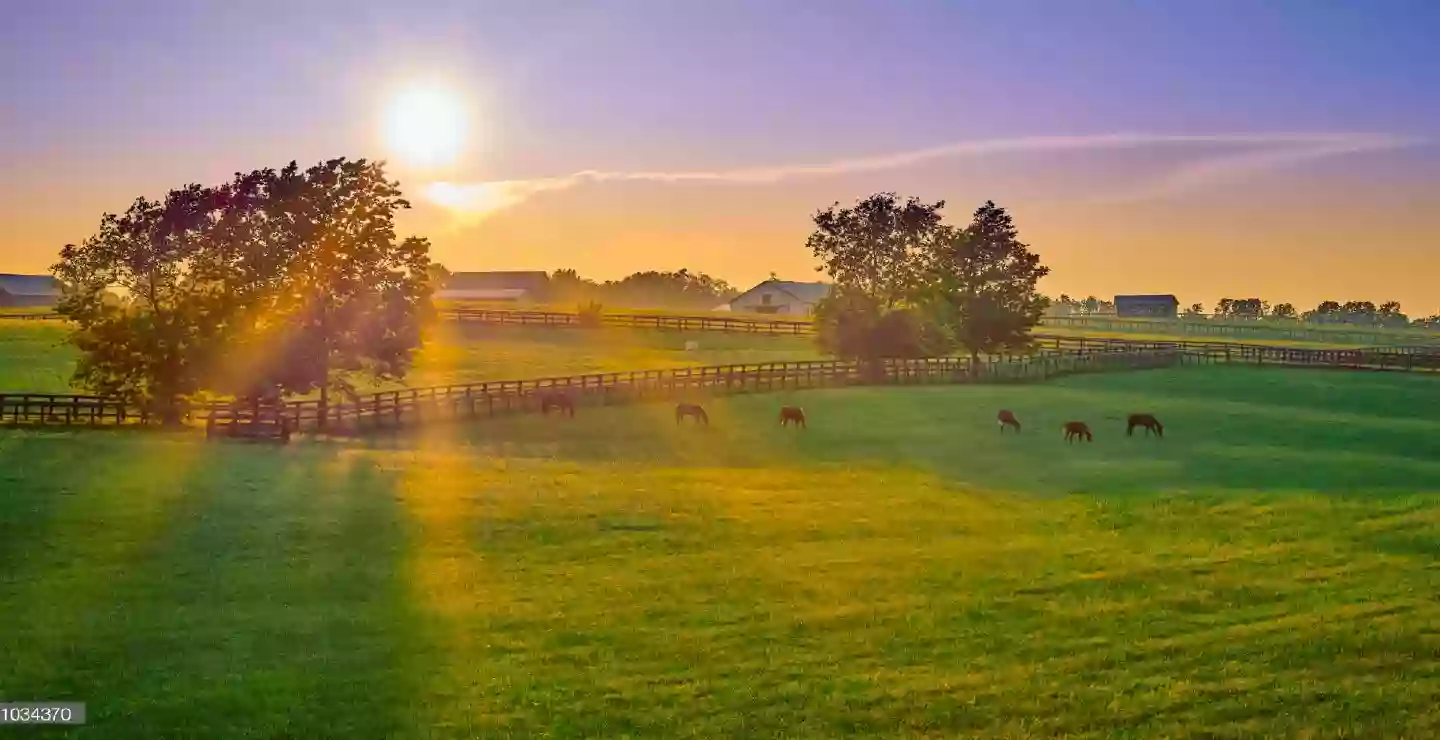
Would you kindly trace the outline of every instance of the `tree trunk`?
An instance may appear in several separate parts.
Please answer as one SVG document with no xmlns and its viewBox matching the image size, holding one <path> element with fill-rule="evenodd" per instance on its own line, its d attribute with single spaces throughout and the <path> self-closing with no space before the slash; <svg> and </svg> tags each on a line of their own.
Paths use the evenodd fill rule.
<svg viewBox="0 0 1440 740">
<path fill-rule="evenodd" d="M 970 352 L 970 370 L 972 378 L 978 378 L 980 374 L 980 356 L 977 350 L 972 349 Z"/>
</svg>

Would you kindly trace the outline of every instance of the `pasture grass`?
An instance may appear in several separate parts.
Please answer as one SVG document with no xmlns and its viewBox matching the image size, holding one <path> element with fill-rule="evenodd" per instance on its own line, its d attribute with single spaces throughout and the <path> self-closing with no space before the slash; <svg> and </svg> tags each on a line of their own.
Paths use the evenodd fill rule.
<svg viewBox="0 0 1440 740">
<path fill-rule="evenodd" d="M 520 416 L 481 424 L 437 426 L 362 443 L 304 441 L 282 448 L 140 433 L 0 433 L 0 700 L 87 700 L 91 724 L 65 734 L 79 738 L 864 737 L 1434 737 L 1440 731 L 1439 468 L 1440 398 L 1430 377 L 1252 368 L 1194 368 L 1075 377 L 1046 385 L 853 389 L 709 399 L 712 427 L 676 427 L 666 405 L 582 409 L 573 421 Z M 1166 439 L 1126 438 L 1115 415 L 1150 410 L 1167 423 Z M 1093 423 L 1095 443 L 1066 446 L 1057 427 L 1073 417 Z M 779 429 L 773 414 L 783 402 L 806 407 L 810 430 Z M 998 434 L 993 412 L 1010 407 L 1026 425 L 1022 435 Z"/>
<path fill-rule="evenodd" d="M 484 327 L 444 321 L 435 327 L 404 382 L 360 384 L 367 390 L 459 384 L 491 380 L 506 380 L 704 365 L 737 364 L 820 359 L 812 338 L 791 336 L 757 336 L 708 332 L 674 332 L 622 329 L 581 330 L 514 327 Z M 78 353 L 66 342 L 67 327 L 57 322 L 0 321 L 0 392 L 75 393 L 69 384 Z M 686 351 L 686 341 L 699 342 L 698 350 Z"/>
<path fill-rule="evenodd" d="M 1179 331 L 1166 331 L 1163 325 L 1157 325 L 1154 331 L 1145 332 L 1124 330 L 1098 330 L 1061 326 L 1040 325 L 1034 328 L 1034 334 L 1081 338 L 1118 339 L 1136 341 L 1182 341 L 1192 343 L 1244 344 L 1285 347 L 1324 349 L 1344 349 L 1373 346 L 1373 343 L 1362 343 L 1325 340 L 1321 341 L 1217 335 L 1189 334 Z M 1337 334 L 1335 339 L 1344 339 L 1348 337 Z"/>
<path fill-rule="evenodd" d="M 69 383 L 78 354 L 67 341 L 68 328 L 61 322 L 8 319 L 0 317 L 0 392 L 71 393 Z"/>
</svg>

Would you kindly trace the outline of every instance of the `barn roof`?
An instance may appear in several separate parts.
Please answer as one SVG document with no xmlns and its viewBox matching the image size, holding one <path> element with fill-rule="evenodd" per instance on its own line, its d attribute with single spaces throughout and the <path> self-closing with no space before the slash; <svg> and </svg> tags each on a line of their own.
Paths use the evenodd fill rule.
<svg viewBox="0 0 1440 740">
<path fill-rule="evenodd" d="M 0 274 L 0 291 L 15 296 L 58 296 L 60 289 L 59 283 L 54 277 L 47 275 Z"/>
<path fill-rule="evenodd" d="M 1139 301 L 1152 302 L 1163 301 L 1176 303 L 1178 305 L 1178 298 L 1172 294 L 1136 294 L 1134 295 L 1119 295 L 1115 296 L 1115 302 L 1118 303 L 1122 301 Z"/>
<path fill-rule="evenodd" d="M 442 290 L 449 291 L 492 291 L 521 290 L 533 292 L 544 291 L 549 285 L 549 276 L 543 271 L 489 271 L 487 272 L 455 272 L 448 276 L 443 283 Z"/>
<path fill-rule="evenodd" d="M 804 282 L 784 281 L 772 278 L 765 280 L 731 300 L 731 304 L 754 291 L 763 288 L 771 288 L 781 290 L 802 303 L 817 303 L 828 295 L 831 289 L 831 284 L 823 282 Z"/>
</svg>

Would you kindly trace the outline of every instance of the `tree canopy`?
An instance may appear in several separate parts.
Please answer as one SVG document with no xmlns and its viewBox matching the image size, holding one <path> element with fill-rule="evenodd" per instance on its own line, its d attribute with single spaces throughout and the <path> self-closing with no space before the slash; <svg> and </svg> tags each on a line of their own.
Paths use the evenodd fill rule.
<svg viewBox="0 0 1440 740">
<path fill-rule="evenodd" d="M 1029 332 L 1049 304 L 1037 291 L 1037 281 L 1049 271 L 1020 239 L 1010 214 L 989 200 L 976 210 L 969 224 L 961 229 L 944 223 L 939 214 L 945 203 L 926 204 L 914 197 L 901 202 L 894 193 L 879 193 L 844 209 L 831 208 L 815 215 L 816 229 L 807 242 L 833 280 L 836 288 L 816 309 L 820 348 L 835 355 L 865 359 L 937 355 L 960 345 L 973 357 L 1002 348 L 1028 345 Z"/>
<path fill-rule="evenodd" d="M 834 279 L 835 283 L 873 297 L 885 308 L 895 307 L 911 297 L 927 254 L 932 250 L 942 219 L 943 200 L 928 204 L 914 197 L 901 201 L 893 191 L 875 194 L 843 209 L 838 203 L 813 215 L 815 229 L 807 240 L 807 246 L 822 264 L 821 268 Z"/>
<path fill-rule="evenodd" d="M 243 396 L 277 391 L 291 394 L 350 387 L 347 377 L 360 371 L 378 378 L 401 378 L 409 368 L 430 310 L 431 279 L 427 240 L 418 237 L 396 240 L 394 213 L 409 206 L 380 163 L 339 158 L 301 170 L 297 164 L 236 174 L 231 181 L 217 186 L 188 185 L 170 192 L 162 202 L 139 198 L 124 215 L 104 214 L 97 232 L 81 244 L 64 246 L 53 273 L 74 288 L 64 295 L 58 309 L 76 322 L 73 340 L 83 355 L 73 380 L 82 387 L 158 406 L 173 421 L 183 400 L 202 393 Z M 107 304 L 102 295 L 115 287 L 127 297 L 121 305 Z"/>
</svg>

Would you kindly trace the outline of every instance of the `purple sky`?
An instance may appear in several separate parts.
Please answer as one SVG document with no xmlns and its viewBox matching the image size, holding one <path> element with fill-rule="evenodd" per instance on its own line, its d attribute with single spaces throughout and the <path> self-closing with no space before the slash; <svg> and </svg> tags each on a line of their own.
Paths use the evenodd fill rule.
<svg viewBox="0 0 1440 740">
<path fill-rule="evenodd" d="M 1126 290 L 1175 290 L 1205 301 L 1242 291 L 1302 302 L 1319 297 L 1400 298 L 1413 313 L 1440 311 L 1440 302 L 1415 270 L 1440 268 L 1440 149 L 1423 140 L 1440 133 L 1440 2 L 1024 2 L 670 0 L 653 2 L 288 0 L 83 2 L 23 0 L 8 6 L 0 48 L 0 271 L 43 271 L 60 245 L 87 236 L 102 212 L 186 182 L 219 180 L 235 170 L 338 155 L 386 157 L 375 123 L 388 95 L 411 80 L 439 76 L 468 94 L 479 112 L 465 157 L 446 173 L 395 172 L 415 195 L 432 177 L 462 184 L 544 180 L 589 170 L 617 173 L 713 172 L 830 163 L 978 140 L 1122 134 L 1379 135 L 1390 145 L 1290 157 L 1287 142 L 1151 144 L 934 158 L 897 167 L 783 178 L 775 183 L 603 181 L 529 195 L 478 222 L 457 222 L 441 206 L 421 203 L 406 225 L 433 238 L 437 257 L 454 268 L 575 267 L 603 278 L 638 269 L 704 268 L 742 284 L 771 272 L 809 280 L 808 215 L 816 208 L 884 189 L 949 200 L 955 220 L 992 196 L 1017 214 L 1022 232 L 1056 270 L 1046 290 L 1101 294 Z M 1320 271 L 1318 283 L 1274 274 L 1269 266 L 1300 262 Z M 1357 271 L 1356 238 L 1369 256 L 1392 258 Z M 1140 201 L 1094 205 L 1087 199 L 1135 193 Z M 1178 171 L 1182 189 L 1154 190 Z M 1234 154 L 1259 154 L 1235 166 Z M 1111 257 L 1128 261 L 1118 276 Z"/>
</svg>

